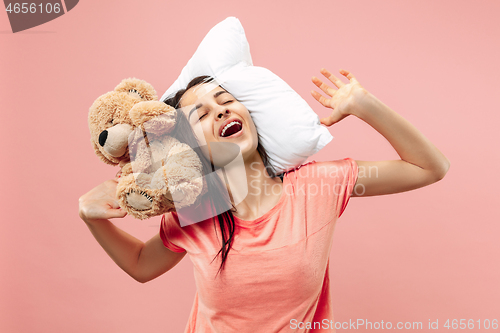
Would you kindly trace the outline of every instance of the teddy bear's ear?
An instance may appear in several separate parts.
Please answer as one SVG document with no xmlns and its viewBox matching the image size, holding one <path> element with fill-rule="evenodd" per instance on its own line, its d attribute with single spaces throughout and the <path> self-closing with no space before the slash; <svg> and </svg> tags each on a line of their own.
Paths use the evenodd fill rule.
<svg viewBox="0 0 500 333">
<path fill-rule="evenodd" d="M 144 101 L 157 101 L 158 99 L 157 94 L 155 90 L 152 85 L 142 80 L 134 78 L 123 79 L 115 88 L 115 91 L 120 92 L 124 92 L 130 94 L 130 95 L 141 99 Z"/>
</svg>

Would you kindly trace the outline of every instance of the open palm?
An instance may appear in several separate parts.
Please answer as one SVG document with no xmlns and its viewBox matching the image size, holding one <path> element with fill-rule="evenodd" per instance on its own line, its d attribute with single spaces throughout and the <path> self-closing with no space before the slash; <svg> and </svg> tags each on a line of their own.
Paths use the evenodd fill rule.
<svg viewBox="0 0 500 333">
<path fill-rule="evenodd" d="M 312 96 L 320 103 L 324 106 L 333 109 L 332 113 L 327 117 L 319 119 L 321 123 L 328 126 L 338 122 L 349 115 L 355 113 L 358 108 L 362 105 L 363 101 L 368 93 L 351 73 L 345 70 L 338 70 L 341 74 L 348 78 L 350 82 L 346 84 L 332 74 L 327 70 L 322 68 L 320 72 L 339 89 L 335 89 L 329 86 L 316 77 L 312 77 L 312 82 L 331 98 L 326 98 L 316 91 L 311 91 Z"/>
</svg>

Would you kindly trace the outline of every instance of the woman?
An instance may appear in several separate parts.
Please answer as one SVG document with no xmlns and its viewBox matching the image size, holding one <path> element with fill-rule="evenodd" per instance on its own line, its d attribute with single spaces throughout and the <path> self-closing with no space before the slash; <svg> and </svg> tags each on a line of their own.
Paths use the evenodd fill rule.
<svg viewBox="0 0 500 333">
<path fill-rule="evenodd" d="M 146 282 L 172 269 L 188 252 L 194 265 L 197 292 L 186 332 L 280 332 L 311 329 L 335 332 L 329 288 L 329 255 L 335 222 L 345 208 L 350 196 L 369 196 L 403 192 L 428 185 L 443 178 L 449 167 L 447 158 L 413 126 L 364 89 L 352 74 L 344 70 L 339 71 L 351 81 L 347 85 L 323 68 L 321 72 L 339 89 L 333 89 L 314 76 L 312 82 L 331 98 L 326 98 L 313 90 L 312 96 L 324 106 L 333 109 L 331 116 L 321 119 L 322 124 L 329 126 L 352 114 L 368 123 L 389 141 L 402 159 L 394 161 L 355 161 L 348 158 L 337 161 L 307 164 L 285 174 L 282 182 L 279 177 L 270 177 L 259 144 L 258 135 L 248 110 L 223 88 L 200 82 L 179 93 L 170 103 L 178 102 L 199 140 L 215 143 L 233 143 L 239 146 L 244 162 L 248 192 L 241 202 L 233 201 L 235 210 L 217 226 L 208 220 L 180 228 L 177 213 L 164 216 L 160 233 L 144 244 L 113 225 L 108 219 L 126 215 L 119 208 L 114 197 L 116 180 L 108 180 L 80 198 L 80 214 L 97 240 L 120 267 L 137 281 Z M 377 171 L 358 177 L 359 168 Z M 212 262 L 214 257 L 222 251 L 219 265 Z M 205 157 L 215 156 L 209 145 Z M 227 127 L 232 122 L 239 125 Z"/>
</svg>

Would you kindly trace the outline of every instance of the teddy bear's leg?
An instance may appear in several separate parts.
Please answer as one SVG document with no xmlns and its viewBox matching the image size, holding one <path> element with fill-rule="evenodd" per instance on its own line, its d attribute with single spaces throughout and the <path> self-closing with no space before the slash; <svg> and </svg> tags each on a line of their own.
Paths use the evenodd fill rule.
<svg viewBox="0 0 500 333">
<path fill-rule="evenodd" d="M 136 192 L 132 192 L 127 194 L 127 201 L 130 206 L 136 210 L 141 211 L 143 211 L 151 208 L 152 206 L 152 202 L 149 196 L 148 196 L 141 191 L 140 193 Z"/>
<path fill-rule="evenodd" d="M 126 208 L 128 212 L 139 211 L 144 211 L 152 208 L 153 204 L 153 199 L 148 190 L 152 177 L 147 174 L 129 174 L 128 176 L 121 178 L 117 187 L 117 195 L 121 206 Z"/>
<path fill-rule="evenodd" d="M 121 177 L 124 177 L 129 175 L 134 172 L 133 171 L 132 167 L 130 163 L 125 163 L 121 168 L 120 172 L 119 172 Z"/>
</svg>

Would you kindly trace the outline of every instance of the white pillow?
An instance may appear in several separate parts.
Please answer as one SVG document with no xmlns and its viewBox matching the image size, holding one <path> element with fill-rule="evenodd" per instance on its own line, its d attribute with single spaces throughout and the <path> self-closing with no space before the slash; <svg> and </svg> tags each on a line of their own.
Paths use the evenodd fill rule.
<svg viewBox="0 0 500 333">
<path fill-rule="evenodd" d="M 164 100 L 187 86 L 190 81 L 197 76 L 206 75 L 212 76 L 250 111 L 262 144 L 271 159 L 270 163 L 278 174 L 297 167 L 309 157 L 317 152 L 330 142 L 333 138 L 326 127 L 322 126 L 317 115 L 310 107 L 289 85 L 276 75 L 265 68 L 253 66 L 248 43 L 242 25 L 236 17 L 228 17 L 210 30 L 201 43 L 195 53 L 183 69 L 179 77 L 165 93 L 160 100 Z"/>
</svg>

